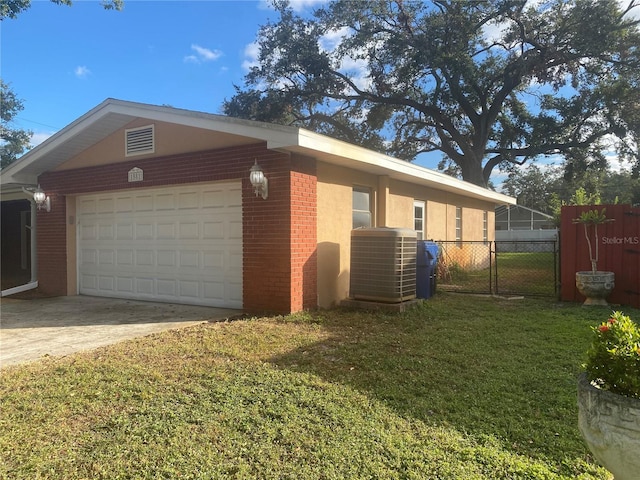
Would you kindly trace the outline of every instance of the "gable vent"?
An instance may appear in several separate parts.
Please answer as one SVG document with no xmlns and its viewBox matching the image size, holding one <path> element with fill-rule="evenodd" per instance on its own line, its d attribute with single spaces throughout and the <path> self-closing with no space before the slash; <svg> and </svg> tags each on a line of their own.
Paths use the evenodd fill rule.
<svg viewBox="0 0 640 480">
<path fill-rule="evenodd" d="M 145 154 L 154 153 L 155 149 L 154 140 L 154 125 L 150 125 L 148 126 L 125 130 L 126 144 L 126 156 L 131 156 Z"/>
</svg>

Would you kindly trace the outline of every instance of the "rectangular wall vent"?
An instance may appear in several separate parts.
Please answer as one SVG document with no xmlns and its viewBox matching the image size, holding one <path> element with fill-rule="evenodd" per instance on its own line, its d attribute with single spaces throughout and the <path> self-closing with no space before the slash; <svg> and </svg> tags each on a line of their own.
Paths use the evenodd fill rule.
<svg viewBox="0 0 640 480">
<path fill-rule="evenodd" d="M 155 152 L 154 133 L 154 125 L 147 126 L 125 130 L 126 148 L 126 156 L 132 156 L 153 153 Z"/>
</svg>

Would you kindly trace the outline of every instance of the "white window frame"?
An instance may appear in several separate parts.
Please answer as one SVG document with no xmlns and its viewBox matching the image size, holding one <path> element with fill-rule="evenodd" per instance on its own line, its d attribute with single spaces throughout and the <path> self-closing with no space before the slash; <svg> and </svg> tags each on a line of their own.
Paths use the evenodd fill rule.
<svg viewBox="0 0 640 480">
<path fill-rule="evenodd" d="M 456 206 L 456 212 L 455 221 L 456 219 L 455 228 L 455 240 L 461 245 L 463 233 L 463 211 L 462 207 Z"/>
<path fill-rule="evenodd" d="M 414 229 L 417 233 L 417 240 L 424 240 L 425 238 L 426 224 L 425 220 L 426 214 L 426 209 L 425 202 L 418 200 L 414 200 L 413 205 L 413 217 Z M 421 208 L 422 214 L 420 220 L 416 215 L 416 208 Z M 421 222 L 422 229 L 415 228 L 417 227 L 416 222 L 419 219 Z"/>
<path fill-rule="evenodd" d="M 364 212 L 368 213 L 369 217 L 369 223 L 368 227 L 374 227 L 372 203 L 373 193 L 371 188 L 369 187 L 358 185 L 354 185 L 352 188 L 352 228 L 357 228 L 354 224 L 354 214 L 357 212 Z M 353 195 L 355 192 L 366 193 L 369 198 L 369 206 L 367 211 L 355 209 L 353 202 Z"/>
<path fill-rule="evenodd" d="M 483 211 L 483 240 L 485 243 L 488 242 L 488 211 Z"/>
</svg>

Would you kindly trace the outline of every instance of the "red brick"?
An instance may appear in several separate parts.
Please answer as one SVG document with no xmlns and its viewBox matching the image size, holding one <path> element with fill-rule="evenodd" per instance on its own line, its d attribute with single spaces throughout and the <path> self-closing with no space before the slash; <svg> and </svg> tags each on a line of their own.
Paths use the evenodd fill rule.
<svg viewBox="0 0 640 480">
<path fill-rule="evenodd" d="M 315 175 L 315 160 L 306 158 L 292 158 L 285 154 L 268 150 L 263 142 L 254 145 L 124 162 L 106 165 L 45 173 L 40 178 L 40 184 L 52 198 L 52 211 L 38 213 L 38 249 L 40 290 L 57 296 L 75 292 L 66 292 L 66 196 L 110 190 L 156 187 L 197 182 L 209 182 L 242 178 L 243 216 L 243 298 L 245 311 L 286 313 L 317 307 L 316 214 L 317 179 Z M 269 196 L 267 200 L 256 197 L 248 180 L 249 169 L 257 157 L 269 181 Z M 144 181 L 134 184 L 128 182 L 128 171 L 135 166 L 144 170 Z"/>
</svg>

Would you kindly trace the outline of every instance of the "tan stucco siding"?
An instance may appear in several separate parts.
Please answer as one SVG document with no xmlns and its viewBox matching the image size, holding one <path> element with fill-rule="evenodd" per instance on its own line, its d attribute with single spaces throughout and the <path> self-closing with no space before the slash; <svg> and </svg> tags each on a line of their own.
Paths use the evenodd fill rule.
<svg viewBox="0 0 640 480">
<path fill-rule="evenodd" d="M 333 306 L 349 296 L 350 249 L 352 218 L 352 190 L 354 186 L 366 186 L 372 189 L 373 215 L 377 220 L 376 226 L 414 228 L 413 207 L 415 199 L 425 202 L 425 238 L 438 241 L 455 240 L 456 230 L 456 208 L 461 206 L 463 218 L 463 240 L 483 240 L 483 212 L 487 212 L 489 241 L 494 239 L 494 206 L 492 202 L 480 201 L 422 186 L 368 174 L 319 162 L 318 167 L 318 218 L 317 222 L 318 246 L 318 305 L 324 309 Z"/>
<path fill-rule="evenodd" d="M 247 143 L 246 139 L 204 129 L 162 122 L 151 122 L 146 119 L 138 119 L 85 150 L 60 166 L 55 170 L 63 170 L 102 165 L 154 157 L 158 157 L 191 152 L 197 152 Z M 125 130 L 128 129 L 147 126 L 154 125 L 155 153 L 132 156 L 125 156 Z"/>
<path fill-rule="evenodd" d="M 388 203 L 391 205 L 386 226 L 395 227 L 414 228 L 413 220 L 413 205 L 415 200 L 425 202 L 425 238 L 440 241 L 455 240 L 456 228 L 456 207 L 461 207 L 463 217 L 463 240 L 483 240 L 483 214 L 486 210 L 488 217 L 488 240 L 494 240 L 494 231 L 495 219 L 493 203 L 472 199 L 457 195 L 404 182 L 392 181 L 390 182 Z"/>
<path fill-rule="evenodd" d="M 317 226 L 318 248 L 317 254 L 318 272 L 318 303 L 321 308 L 328 308 L 335 305 L 341 300 L 348 297 L 349 287 L 350 249 L 350 237 L 352 226 L 352 190 L 354 186 L 370 187 L 374 203 L 377 196 L 378 177 L 364 173 L 324 163 L 318 162 L 317 169 Z M 375 210 L 371 218 L 377 218 Z"/>
</svg>

